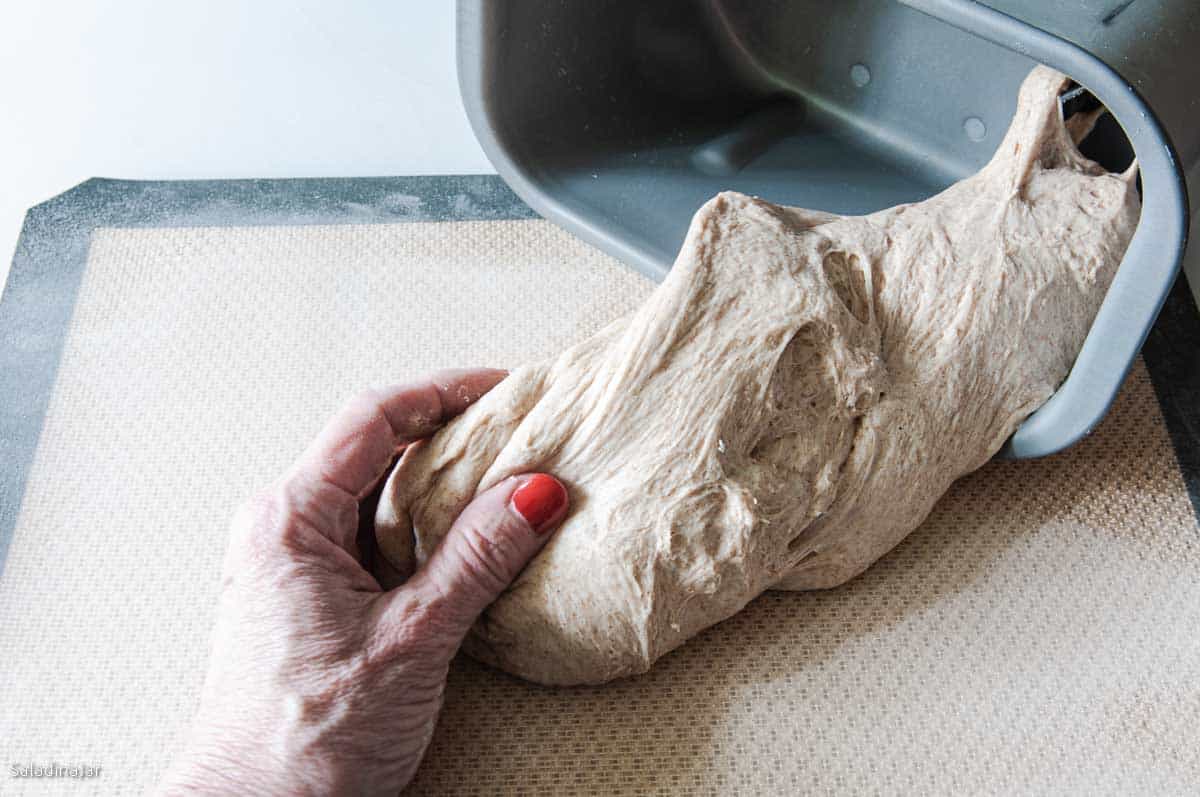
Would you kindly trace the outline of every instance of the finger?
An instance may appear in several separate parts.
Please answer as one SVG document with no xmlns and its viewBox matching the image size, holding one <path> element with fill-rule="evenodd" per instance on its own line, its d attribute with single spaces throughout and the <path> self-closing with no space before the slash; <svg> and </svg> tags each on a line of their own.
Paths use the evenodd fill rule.
<svg viewBox="0 0 1200 797">
<path fill-rule="evenodd" d="M 328 484 L 361 499 L 378 483 L 402 446 L 413 440 L 430 435 L 441 425 L 464 410 L 503 378 L 507 372 L 491 369 L 442 371 L 423 381 L 365 392 L 345 406 L 326 426 L 300 457 L 290 472 L 290 478 L 311 484 L 319 482 Z"/>
<path fill-rule="evenodd" d="M 460 515 L 424 566 L 402 586 L 385 596 L 383 629 L 407 628 L 414 615 L 434 619 L 432 633 L 440 637 L 432 644 L 453 653 L 479 615 L 513 582 L 528 562 L 542 549 L 552 532 L 566 516 L 569 502 L 567 491 L 558 480 L 543 473 L 510 478 L 477 496 Z"/>
</svg>

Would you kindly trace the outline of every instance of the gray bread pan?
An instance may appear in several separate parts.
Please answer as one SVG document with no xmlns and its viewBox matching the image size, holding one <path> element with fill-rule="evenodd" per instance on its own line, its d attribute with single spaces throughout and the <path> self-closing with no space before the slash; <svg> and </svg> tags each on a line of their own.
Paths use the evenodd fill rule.
<svg viewBox="0 0 1200 797">
<path fill-rule="evenodd" d="M 1187 188 L 1200 186 L 1200 0 L 655 0 L 458 0 L 458 69 L 465 107 L 484 150 L 513 190 L 539 213 L 655 279 L 666 274 L 697 208 L 720 190 L 732 189 L 785 204 L 856 215 L 927 198 L 985 165 L 1008 127 L 1021 80 L 1038 61 L 1068 74 L 1083 88 L 1066 101 L 1102 102 L 1112 113 L 1082 145 L 1084 153 L 1116 171 L 1137 155 L 1144 202 L 1139 226 L 1068 379 L 1048 402 L 1021 425 L 1002 452 L 1009 457 L 1036 457 L 1064 449 L 1086 434 L 1104 417 L 1179 271 L 1189 220 Z"/>
</svg>

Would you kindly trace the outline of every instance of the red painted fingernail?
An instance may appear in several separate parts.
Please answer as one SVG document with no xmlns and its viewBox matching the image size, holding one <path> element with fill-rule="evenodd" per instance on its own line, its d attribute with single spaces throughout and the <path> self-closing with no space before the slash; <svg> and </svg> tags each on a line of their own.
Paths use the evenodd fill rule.
<svg viewBox="0 0 1200 797">
<path fill-rule="evenodd" d="M 535 474 L 511 495 L 511 502 L 515 511 L 523 517 L 536 532 L 545 533 L 569 502 L 566 490 L 558 480 L 545 474 Z"/>
</svg>

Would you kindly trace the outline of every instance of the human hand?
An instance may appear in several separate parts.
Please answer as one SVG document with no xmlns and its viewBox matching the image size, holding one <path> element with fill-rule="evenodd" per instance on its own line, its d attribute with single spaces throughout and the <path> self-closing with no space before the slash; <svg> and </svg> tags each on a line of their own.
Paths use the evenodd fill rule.
<svg viewBox="0 0 1200 797">
<path fill-rule="evenodd" d="M 462 513 L 430 560 L 401 587 L 385 593 L 361 564 L 357 542 L 360 503 L 382 479 L 396 455 L 409 442 L 429 435 L 503 378 L 504 371 L 442 372 L 426 382 L 363 394 L 340 412 L 285 475 L 259 494 L 236 515 L 226 556 L 211 659 L 190 744 L 168 773 L 160 789 L 164 793 L 305 794 L 396 793 L 411 779 L 431 738 L 441 704 L 449 662 L 478 615 L 509 585 L 567 513 L 568 494 L 558 481 L 542 473 L 509 478 L 477 496 Z"/>
</svg>

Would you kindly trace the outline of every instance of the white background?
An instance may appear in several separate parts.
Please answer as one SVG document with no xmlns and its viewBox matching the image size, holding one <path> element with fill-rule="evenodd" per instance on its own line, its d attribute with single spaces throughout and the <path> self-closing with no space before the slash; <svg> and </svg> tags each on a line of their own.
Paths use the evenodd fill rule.
<svg viewBox="0 0 1200 797">
<path fill-rule="evenodd" d="M 449 0 L 206 0 L 200 2 L 177 0 L 0 0 L 0 283 L 6 278 L 25 209 L 92 177 L 163 179 L 381 175 L 494 172 L 473 136 L 460 101 L 454 62 L 454 3 Z"/>
</svg>

